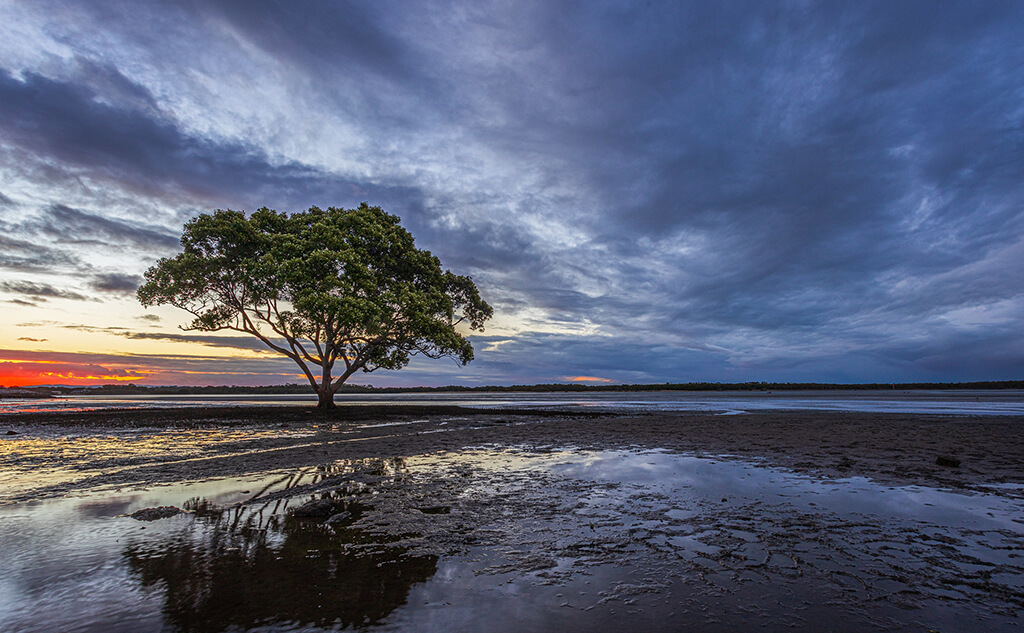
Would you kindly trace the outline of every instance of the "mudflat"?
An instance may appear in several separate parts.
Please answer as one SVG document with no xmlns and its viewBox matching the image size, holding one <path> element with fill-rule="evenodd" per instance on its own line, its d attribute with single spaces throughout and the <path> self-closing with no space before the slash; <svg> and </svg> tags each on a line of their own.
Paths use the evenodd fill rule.
<svg viewBox="0 0 1024 633">
<path fill-rule="evenodd" d="M 263 406 L 9 415 L 0 418 L 0 509 L 23 519 L 22 532 L 0 533 L 0 546 L 21 548 L 3 591 L 13 599 L 0 612 L 0 624 L 28 629 L 79 622 L 71 588 L 50 596 L 45 575 L 52 540 L 90 542 L 88 553 L 61 553 L 60 579 L 79 558 L 95 566 L 97 533 L 103 533 L 119 574 L 101 583 L 82 562 L 82 600 L 95 602 L 94 587 L 111 585 L 124 596 L 148 586 L 164 593 L 95 615 L 92 630 L 141 630 L 168 627 L 184 630 L 375 628 L 382 630 L 722 630 L 921 631 L 1018 630 L 1024 607 L 1024 417 L 975 417 L 841 412 L 769 412 L 733 415 L 670 413 L 620 416 L 559 410 L 475 409 L 442 406 L 350 407 L 324 414 L 304 408 Z"/>
<path fill-rule="evenodd" d="M 1024 416 L 950 416 L 820 411 L 814 412 L 779 411 L 730 415 L 659 413 L 644 415 L 614 415 L 571 413 L 556 410 L 478 409 L 450 406 L 355 406 L 322 413 L 303 407 L 211 407 L 14 414 L 0 417 L 0 438 L 7 439 L 0 457 L 0 469 L 69 467 L 82 476 L 75 484 L 10 493 L 2 501 L 22 500 L 97 485 L 165 482 L 319 464 L 326 460 L 419 455 L 489 445 L 600 450 L 626 448 L 662 449 L 690 454 L 729 456 L 825 477 L 861 476 L 898 484 L 927 484 L 963 489 L 987 489 L 992 484 L 1024 483 Z M 45 441 L 63 438 L 64 449 L 57 452 L 15 447 L 28 440 Z M 100 454 L 71 448 L 82 441 L 95 446 Z M 958 466 L 939 465 L 940 458 L 952 458 Z"/>
</svg>

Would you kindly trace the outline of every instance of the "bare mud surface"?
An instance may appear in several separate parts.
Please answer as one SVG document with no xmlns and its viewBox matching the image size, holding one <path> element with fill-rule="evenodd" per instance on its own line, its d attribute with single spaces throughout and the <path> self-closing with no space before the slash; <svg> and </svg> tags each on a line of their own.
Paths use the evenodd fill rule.
<svg viewBox="0 0 1024 633">
<path fill-rule="evenodd" d="M 6 416 L 0 420 L 0 508 L 31 519 L 30 508 L 89 503 L 89 519 L 115 530 L 117 558 L 127 565 L 129 579 L 155 605 L 152 623 L 97 617 L 95 630 L 329 630 L 374 627 L 386 630 L 690 630 L 927 631 L 1020 630 L 1024 607 L 1024 419 L 1009 417 L 951 417 L 823 412 L 777 412 L 737 415 L 661 414 L 633 417 L 568 416 L 549 412 L 395 407 L 320 415 L 301 408 L 251 408 Z M 56 600 L 45 619 L 25 609 L 0 610 L 0 620 L 28 632 L 59 624 Z M 44 594 L 7 586 L 7 595 L 45 601 Z M 29 569 L 41 559 L 27 557 L 19 573 L 40 583 Z M 155 511 L 132 519 L 148 503 Z"/>
<path fill-rule="evenodd" d="M 67 473 L 72 481 L 3 491 L 0 503 L 25 500 L 97 486 L 138 485 L 323 464 L 324 460 L 419 455 L 485 445 L 547 447 L 571 445 L 580 449 L 657 448 L 697 455 L 730 455 L 817 476 L 836 477 L 860 476 L 904 485 L 913 483 L 973 490 L 990 490 L 993 485 L 1024 483 L 1024 417 L 950 417 L 898 414 L 828 412 L 775 412 L 724 416 L 700 414 L 656 414 L 633 417 L 589 415 L 549 411 L 470 409 L 455 407 L 356 407 L 325 415 L 299 407 L 230 408 L 103 411 L 68 414 L 25 414 L 0 417 L 0 468 L 9 473 L 29 471 L 43 479 L 48 471 Z M 957 469 L 938 465 L 936 459 L 945 455 L 961 462 Z M 1009 485 L 999 494 L 1016 494 Z"/>
</svg>

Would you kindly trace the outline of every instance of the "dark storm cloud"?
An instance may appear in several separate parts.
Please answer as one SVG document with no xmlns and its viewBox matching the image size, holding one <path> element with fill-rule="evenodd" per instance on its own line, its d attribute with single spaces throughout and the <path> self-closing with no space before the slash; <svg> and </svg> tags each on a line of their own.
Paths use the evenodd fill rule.
<svg viewBox="0 0 1024 633">
<path fill-rule="evenodd" d="M 118 294 L 134 295 L 143 280 L 140 276 L 112 273 L 96 275 L 90 283 L 90 286 L 96 290 Z"/>
<path fill-rule="evenodd" d="M 843 326 L 853 317 L 874 321 L 877 338 L 890 323 L 919 322 L 921 317 L 960 306 L 1021 298 L 1024 283 L 1016 273 L 1021 262 L 1024 145 L 1017 111 L 1023 70 L 1018 48 L 1020 9 L 1015 4 L 949 5 L 937 13 L 922 5 L 901 5 L 890 12 L 879 5 L 846 5 L 834 14 L 827 4 L 787 13 L 756 3 L 730 13 L 716 6 L 711 15 L 663 15 L 663 9 L 623 10 L 614 21 L 599 11 L 553 14 L 540 40 L 559 53 L 550 57 L 550 73 L 587 93 L 584 100 L 567 91 L 555 105 L 579 105 L 566 125 L 552 125 L 548 111 L 527 111 L 524 127 L 545 131 L 554 149 L 576 164 L 605 204 L 598 243 L 622 262 L 658 258 L 658 269 L 629 273 L 620 265 L 606 294 L 594 300 L 579 293 L 550 291 L 537 284 L 525 292 L 528 301 L 577 314 L 603 314 L 603 322 L 627 327 L 643 314 L 657 333 L 699 331 L 706 337 L 724 337 L 743 329 L 773 333 L 781 344 L 789 338 L 848 340 Z M 658 249 L 674 232 L 696 237 L 692 256 Z M 1005 352 L 1024 371 L 1024 345 L 1018 336 Z M 600 257 L 583 252 L 575 261 L 600 265 Z M 994 258 L 1002 264 L 982 271 L 979 263 Z M 649 355 L 624 363 L 647 367 Z M 837 353 L 820 346 L 818 359 Z M 565 35 L 568 22 L 585 24 Z"/>
<path fill-rule="evenodd" d="M 246 336 L 226 336 L 195 334 L 190 334 L 139 332 L 115 332 L 115 334 L 134 340 L 155 340 L 176 342 L 195 343 L 212 347 L 221 347 L 246 350 L 265 351 L 271 351 L 258 339 Z"/>
<path fill-rule="evenodd" d="M 894 9 L 892 17 L 874 5 L 847 6 L 833 14 L 831 5 L 784 13 L 769 5 L 755 3 L 728 13 L 715 8 L 705 16 L 663 15 L 641 7 L 613 22 L 597 11 L 554 18 L 544 41 L 560 51 L 553 64 L 556 73 L 573 73 L 592 84 L 577 126 L 615 129 L 614 133 L 579 134 L 580 141 L 559 137 L 557 146 L 613 158 L 602 161 L 581 161 L 593 187 L 605 197 L 622 234 L 628 237 L 674 230 L 704 231 L 729 253 L 726 285 L 745 288 L 759 283 L 792 280 L 801 285 L 804 271 L 830 270 L 829 280 L 853 278 L 901 263 L 942 267 L 966 256 L 964 251 L 928 253 L 929 236 L 909 235 L 899 224 L 908 218 L 901 197 L 933 187 L 950 196 L 927 229 L 955 231 L 964 239 L 989 239 L 1000 221 L 1021 224 L 1015 207 L 997 204 L 985 210 L 981 203 L 1015 192 L 1022 165 L 1019 131 L 1004 127 L 1012 120 L 1019 66 L 1013 32 L 1003 25 L 1019 23 L 1013 5 L 956 6 L 944 11 Z M 572 17 L 584 20 L 583 38 L 557 35 Z M 634 199 L 622 197 L 630 182 L 639 186 Z M 660 37 L 666 46 L 642 45 Z"/>
<path fill-rule="evenodd" d="M 239 0 L 230 0 L 219 2 L 188 2 L 191 10 L 224 18 L 240 29 L 252 43 L 272 55 L 287 58 L 304 70 L 312 67 L 333 73 L 363 70 L 371 74 L 402 79 L 410 77 L 411 52 L 407 43 L 387 31 L 377 16 L 372 15 L 374 5 L 360 2 L 343 1 L 294 3 L 274 0 L 256 3 Z"/>
<path fill-rule="evenodd" d="M 32 302 L 44 302 L 50 299 L 68 299 L 82 301 L 87 301 L 93 298 L 73 291 L 55 287 L 49 284 L 24 281 L 0 281 L 0 292 L 22 295 Z"/>
<path fill-rule="evenodd" d="M 77 45 L 71 71 L 14 70 L 0 75 L 0 131 L 10 164 L 41 156 L 31 178 L 78 177 L 188 205 L 295 208 L 371 201 L 400 214 L 419 240 L 458 273 L 471 272 L 486 296 L 522 332 L 503 344 L 484 337 L 473 367 L 437 369 L 454 380 L 529 381 L 588 374 L 622 381 L 1012 378 L 1024 373 L 1024 208 L 1024 54 L 1024 5 L 1007 2 L 859 2 L 786 6 L 763 2 L 402 4 L 189 2 L 137 5 L 82 2 L 56 6 L 75 12 L 75 42 L 87 41 L 90 29 L 105 33 L 128 52 Z M 267 95 L 265 108 L 273 115 L 218 135 L 187 128 L 159 91 L 246 89 L 214 56 L 227 51 L 248 80 L 287 74 L 289 95 Z M 109 217 L 92 205 L 55 201 L 43 209 L 50 238 L 173 248 L 172 236 L 159 226 Z M 283 156 L 273 144 L 325 110 L 342 140 L 336 174 Z M 18 233 L 0 254 L 0 266 L 27 271 L 55 256 Z M 143 71 L 125 71 L 141 51 Z M 187 106 L 231 101 L 182 99 Z M 243 93 L 246 102 L 262 103 L 264 94 Z"/>
<path fill-rule="evenodd" d="M 107 103 L 117 104 L 119 107 L 148 113 L 155 116 L 160 116 L 160 106 L 150 91 L 129 79 L 115 67 L 109 64 L 97 62 L 79 57 L 75 60 L 76 64 L 76 71 L 75 75 L 76 83 L 90 87 L 94 94 Z"/>
<path fill-rule="evenodd" d="M 48 272 L 76 264 L 77 260 L 74 256 L 51 247 L 37 243 L 0 235 L 0 269 L 6 269 L 19 272 Z M 12 227 L 8 227 L 0 223 L 0 229 L 13 230 Z"/>
<path fill-rule="evenodd" d="M 93 333 L 108 334 L 134 340 L 149 340 L 191 343 L 195 343 L 211 347 L 217 347 L 259 351 L 270 351 L 261 341 L 248 335 L 242 336 L 191 333 L 155 332 L 139 332 L 123 326 L 107 326 L 103 327 L 71 323 L 58 325 L 63 329 Z M 270 339 L 282 346 L 286 346 L 285 341 L 278 339 Z"/>
<path fill-rule="evenodd" d="M 134 245 L 138 247 L 165 250 L 174 249 L 179 243 L 179 235 L 162 228 L 150 226 L 137 222 L 109 218 L 59 204 L 55 204 L 46 209 L 45 215 L 34 226 L 43 233 L 64 243 L 80 243 L 99 242 L 124 247 L 128 245 Z"/>
<path fill-rule="evenodd" d="M 355 183 L 294 162 L 271 163 L 260 149 L 206 139 L 182 131 L 173 121 L 149 108 L 138 109 L 136 104 L 107 103 L 89 84 L 57 80 L 29 72 L 20 79 L 0 69 L 0 130 L 8 143 L 13 143 L 33 155 L 43 155 L 60 163 L 143 194 L 160 196 L 184 193 L 195 198 L 212 201 L 229 201 L 240 208 L 305 205 L 340 198 L 351 199 Z"/>
</svg>

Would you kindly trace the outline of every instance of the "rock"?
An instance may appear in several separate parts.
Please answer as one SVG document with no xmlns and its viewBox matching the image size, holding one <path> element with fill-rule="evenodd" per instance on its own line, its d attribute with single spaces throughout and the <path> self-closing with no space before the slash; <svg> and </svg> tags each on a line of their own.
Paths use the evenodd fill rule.
<svg viewBox="0 0 1024 633">
<path fill-rule="evenodd" d="M 346 511 L 342 511 L 331 516 L 325 521 L 325 524 L 331 524 L 340 523 L 346 520 L 352 516 L 350 512 Z"/>
<path fill-rule="evenodd" d="M 174 506 L 162 506 L 142 509 L 128 515 L 132 518 L 141 521 L 152 521 L 167 518 L 180 514 L 184 511 Z"/>
<path fill-rule="evenodd" d="M 9 430 L 7 431 L 6 431 L 5 435 L 16 435 L 19 433 L 13 430 Z"/>
<path fill-rule="evenodd" d="M 313 499 L 298 507 L 293 510 L 292 515 L 298 518 L 326 518 L 334 514 L 334 502 L 329 499 Z"/>
<path fill-rule="evenodd" d="M 954 468 L 959 468 L 961 464 L 961 460 L 948 456 L 938 456 L 935 463 L 940 466 Z"/>
</svg>

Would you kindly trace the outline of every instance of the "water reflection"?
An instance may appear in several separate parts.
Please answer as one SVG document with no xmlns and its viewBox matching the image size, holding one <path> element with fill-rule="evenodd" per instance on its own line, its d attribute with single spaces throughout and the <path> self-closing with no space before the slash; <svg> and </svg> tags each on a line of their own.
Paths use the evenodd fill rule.
<svg viewBox="0 0 1024 633">
<path fill-rule="evenodd" d="M 163 590 L 163 619 L 180 630 L 204 633 L 272 625 L 296 625 L 329 628 L 361 626 L 377 623 L 406 602 L 411 586 L 428 580 L 437 572 L 437 556 L 409 555 L 406 549 L 391 545 L 379 535 L 369 535 L 353 526 L 367 508 L 359 501 L 372 490 L 367 481 L 376 483 L 405 469 L 402 459 L 379 459 L 362 462 L 340 462 L 319 469 L 312 478 L 313 486 L 342 475 L 347 483 L 307 496 L 298 493 L 307 485 L 299 474 L 265 484 L 253 500 L 223 510 L 206 498 L 194 497 L 182 505 L 195 519 L 169 540 L 131 539 L 122 553 L 131 575 L 144 587 Z"/>
<path fill-rule="evenodd" d="M 253 446 L 278 440 L 312 437 L 317 431 L 310 428 L 250 427 L 239 429 L 208 426 L 189 429 L 103 429 L 99 432 L 88 429 L 67 429 L 33 428 L 0 441 L 0 470 L 4 475 L 0 480 L 0 502 L 32 495 L 32 491 L 88 479 L 93 476 L 144 466 L 154 463 L 203 458 L 215 453 L 222 456 L 234 452 L 243 453 Z"/>
<path fill-rule="evenodd" d="M 193 632 L 361 629 L 424 631 L 477 630 L 558 632 L 568 630 L 921 630 L 966 631 L 983 618 L 986 630 L 1015 630 L 1024 611 L 1022 507 L 1019 497 L 885 486 L 858 478 L 820 480 L 756 464 L 647 450 L 593 451 L 497 447 L 399 458 L 337 461 L 321 468 L 297 468 L 240 478 L 191 482 L 126 493 L 0 507 L 0 631 L 182 631 Z M 143 523 L 123 516 L 156 505 L 175 505 L 189 513 Z"/>
<path fill-rule="evenodd" d="M 234 630 L 313 630 L 360 627 L 377 623 L 406 602 L 411 588 L 430 579 L 437 571 L 438 557 L 409 551 L 385 536 L 369 533 L 354 524 L 367 513 L 366 501 L 406 470 L 403 459 L 341 460 L 321 467 L 280 471 L 242 478 L 191 482 L 122 494 L 102 494 L 0 508 L 0 549 L 6 556 L 0 567 L 0 631 L 39 632 L 62 630 L 117 632 L 164 630 L 207 632 Z M 129 517 L 154 506 L 175 506 L 186 511 L 168 518 L 140 521 Z"/>
<path fill-rule="evenodd" d="M 258 522 L 233 530 L 234 513 L 225 512 L 207 526 L 179 533 L 170 543 L 142 541 L 129 544 L 122 553 L 132 574 L 145 587 L 161 587 L 164 597 L 162 612 L 166 622 L 183 631 L 210 633 L 239 628 L 288 624 L 328 628 L 362 626 L 379 622 L 406 602 L 411 586 L 429 579 L 437 572 L 437 556 L 406 556 L 403 550 L 386 546 L 352 548 L 369 542 L 358 530 L 321 523 L 315 519 L 272 516 L 262 526 Z"/>
</svg>

